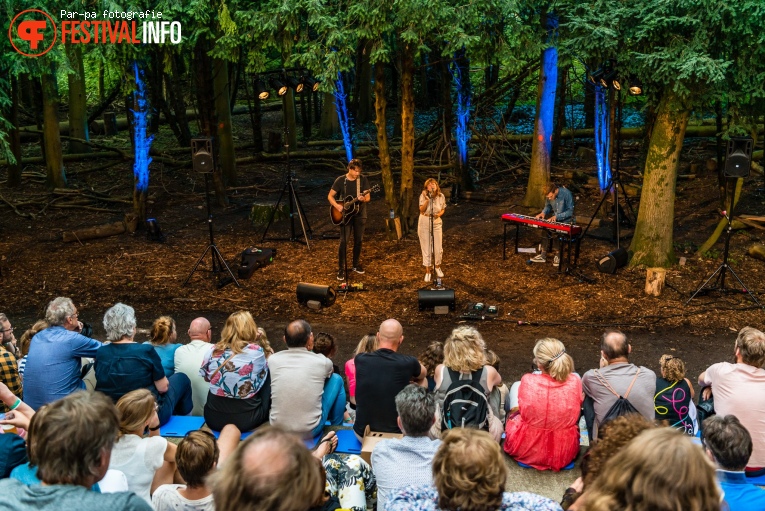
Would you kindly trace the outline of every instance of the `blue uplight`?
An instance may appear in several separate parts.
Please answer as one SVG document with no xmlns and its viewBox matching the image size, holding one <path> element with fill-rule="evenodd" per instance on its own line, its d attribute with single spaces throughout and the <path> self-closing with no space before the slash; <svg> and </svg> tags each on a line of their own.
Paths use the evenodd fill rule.
<svg viewBox="0 0 765 511">
<path fill-rule="evenodd" d="M 595 86 L 595 111 L 594 128 L 595 148 L 598 177 L 600 187 L 603 191 L 607 189 L 611 180 L 610 155 L 610 119 L 608 105 L 606 99 L 606 90 L 599 86 Z"/>
<path fill-rule="evenodd" d="M 462 76 L 463 69 L 457 62 L 459 58 L 464 58 L 464 50 L 455 54 L 454 60 L 450 68 L 457 92 L 456 129 L 456 138 L 458 158 L 460 167 L 464 169 L 468 167 L 468 145 L 471 135 L 469 127 L 471 99 L 471 90 L 469 76 Z"/>
<path fill-rule="evenodd" d="M 133 110 L 134 136 L 134 144 L 135 150 L 133 172 L 134 170 L 135 186 L 137 191 L 144 192 L 148 189 L 149 179 L 149 166 L 152 160 L 149 154 L 151 144 L 154 138 L 154 135 L 147 136 L 147 127 L 148 121 L 147 117 L 149 109 L 145 86 L 142 77 L 142 72 L 139 68 L 136 62 L 134 62 L 134 73 L 136 84 L 136 89 L 133 94 L 135 110 Z"/>
<path fill-rule="evenodd" d="M 346 152 L 347 160 L 350 161 L 353 157 L 353 148 L 350 127 L 350 117 L 348 112 L 347 99 L 347 95 L 344 90 L 344 85 L 342 77 L 342 73 L 338 72 L 338 77 L 334 94 L 337 114 Z"/>
</svg>

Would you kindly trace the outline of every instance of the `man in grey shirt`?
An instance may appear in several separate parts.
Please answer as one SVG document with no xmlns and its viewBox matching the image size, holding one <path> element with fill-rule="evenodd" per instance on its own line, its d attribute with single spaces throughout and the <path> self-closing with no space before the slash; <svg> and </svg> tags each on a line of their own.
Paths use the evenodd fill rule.
<svg viewBox="0 0 765 511">
<path fill-rule="evenodd" d="M 585 414 L 587 418 L 587 401 L 591 402 L 594 408 L 594 422 L 595 430 L 600 425 L 610 409 L 620 396 L 625 397 L 646 419 L 651 420 L 655 419 L 654 402 L 654 397 L 656 385 L 656 374 L 647 367 L 639 367 L 629 362 L 631 347 L 625 335 L 619 331 L 613 330 L 605 332 L 601 339 L 601 350 L 600 369 L 587 371 L 582 378 L 583 391 L 588 399 L 585 400 Z M 614 394 L 607 386 L 602 383 L 601 379 L 605 381 L 618 395 Z M 588 426 L 594 439 L 592 428 L 588 419 Z M 629 395 L 625 395 L 629 388 Z"/>
<path fill-rule="evenodd" d="M 430 440 L 428 433 L 435 420 L 435 397 L 427 389 L 414 384 L 408 384 L 395 398 L 399 427 L 405 436 L 401 439 L 385 439 L 376 444 L 371 456 L 372 466 L 377 482 L 377 510 L 384 510 L 389 499 L 395 494 L 397 489 L 410 485 L 424 486 L 433 484 L 431 464 L 436 451 L 441 444 L 441 440 Z"/>
<path fill-rule="evenodd" d="M 93 485 L 103 478 L 107 471 L 113 445 L 119 431 L 119 421 L 116 407 L 105 394 L 88 392 L 76 392 L 46 406 L 35 414 L 30 430 L 36 446 L 30 457 L 30 463 L 37 465 L 37 474 L 42 481 L 42 485 L 28 486 L 14 479 L 3 479 L 0 483 L 0 509 L 12 511 L 50 511 L 64 509 L 76 509 L 80 511 L 152 511 L 151 506 L 135 494 L 128 492 L 104 494 L 89 490 Z"/>
</svg>

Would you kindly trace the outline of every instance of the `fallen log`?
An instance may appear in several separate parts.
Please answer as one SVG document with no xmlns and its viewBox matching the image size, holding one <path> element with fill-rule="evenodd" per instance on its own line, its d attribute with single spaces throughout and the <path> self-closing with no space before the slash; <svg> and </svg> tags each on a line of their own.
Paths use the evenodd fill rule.
<svg viewBox="0 0 765 511">
<path fill-rule="evenodd" d="M 752 257 L 761 260 L 765 261 L 765 245 L 757 244 L 758 245 L 753 245 L 748 249 L 747 254 Z"/>
<path fill-rule="evenodd" d="M 92 227 L 84 228 L 72 231 L 64 231 L 62 237 L 64 242 L 80 241 L 92 239 L 97 239 L 121 234 L 127 232 L 135 232 L 137 225 L 137 217 L 132 213 L 128 213 L 122 221 Z"/>
</svg>

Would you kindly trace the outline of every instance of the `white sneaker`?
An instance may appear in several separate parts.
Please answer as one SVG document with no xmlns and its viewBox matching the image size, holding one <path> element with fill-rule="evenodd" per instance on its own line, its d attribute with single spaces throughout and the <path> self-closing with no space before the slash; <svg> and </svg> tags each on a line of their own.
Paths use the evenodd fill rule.
<svg viewBox="0 0 765 511">
<path fill-rule="evenodd" d="M 558 255 L 554 256 L 553 265 L 554 267 L 558 267 L 560 264 L 560 260 Z"/>
<path fill-rule="evenodd" d="M 530 259 L 531 262 L 538 263 L 546 263 L 546 256 L 542 254 L 540 254 Z"/>
<path fill-rule="evenodd" d="M 442 278 L 444 277 L 444 273 L 443 272 L 440 268 L 436 268 L 435 270 L 436 276 Z"/>
<path fill-rule="evenodd" d="M 425 282 L 430 282 L 431 280 L 431 273 L 426 273 L 424 279 Z"/>
</svg>

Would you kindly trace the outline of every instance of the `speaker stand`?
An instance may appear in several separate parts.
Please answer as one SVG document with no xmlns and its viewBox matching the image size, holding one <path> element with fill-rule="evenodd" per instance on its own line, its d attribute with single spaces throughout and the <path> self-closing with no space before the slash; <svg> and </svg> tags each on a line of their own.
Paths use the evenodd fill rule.
<svg viewBox="0 0 765 511">
<path fill-rule="evenodd" d="M 706 294 L 713 291 L 717 291 L 723 294 L 731 293 L 742 294 L 747 294 L 758 307 L 765 308 L 757 299 L 750 289 L 748 288 L 730 266 L 728 262 L 729 256 L 729 248 L 732 231 L 733 200 L 736 188 L 731 194 L 729 206 L 729 211 L 723 212 L 727 222 L 726 235 L 723 262 L 699 287 L 684 304 L 688 305 L 693 298 L 700 294 Z M 739 289 L 726 288 L 725 279 L 727 271 L 731 274 L 742 288 Z M 709 283 L 715 278 L 715 283 L 709 287 Z M 726 181 L 726 196 L 727 194 L 727 179 Z"/>
<path fill-rule="evenodd" d="M 211 252 L 212 266 L 211 272 L 217 279 L 217 286 L 219 289 L 232 282 L 236 284 L 237 288 L 241 286 L 219 251 L 214 241 L 213 224 L 213 219 L 210 202 L 209 179 L 209 173 L 205 173 L 205 185 L 209 233 L 210 242 L 202 254 L 199 258 L 184 282 L 181 286 L 186 286 L 208 253 Z M 225 276 L 224 270 L 229 274 Z"/>
</svg>

